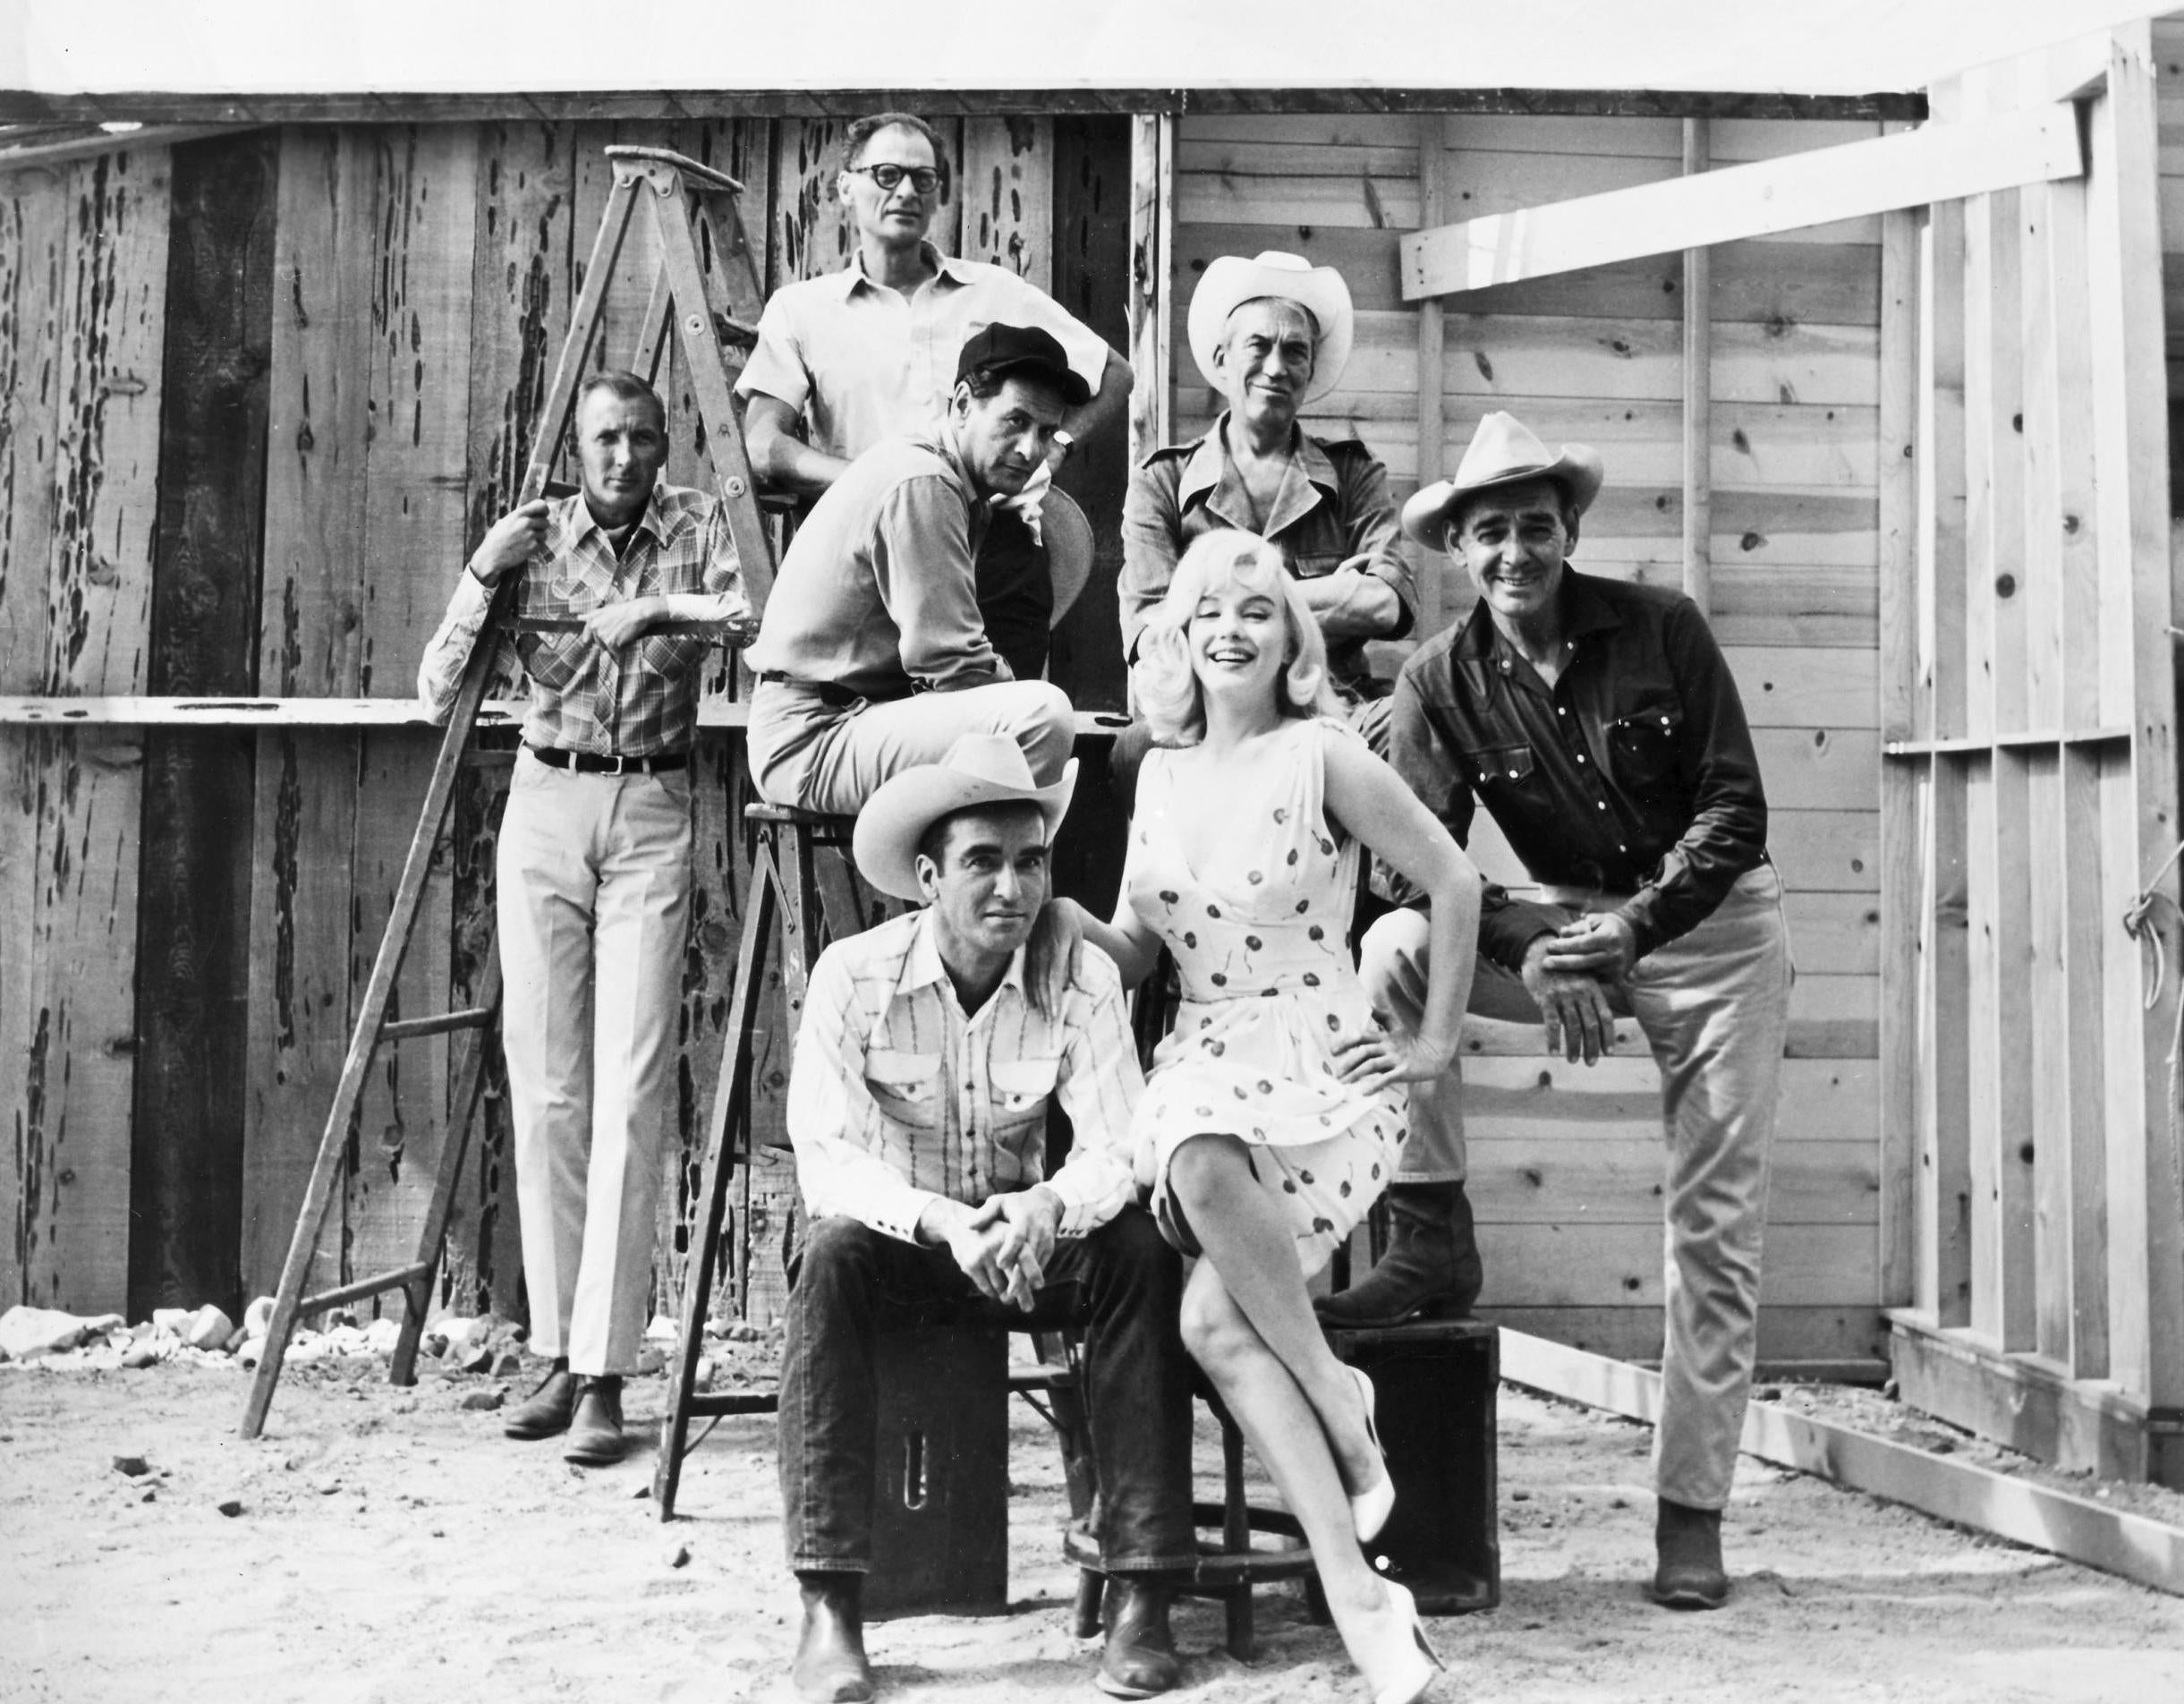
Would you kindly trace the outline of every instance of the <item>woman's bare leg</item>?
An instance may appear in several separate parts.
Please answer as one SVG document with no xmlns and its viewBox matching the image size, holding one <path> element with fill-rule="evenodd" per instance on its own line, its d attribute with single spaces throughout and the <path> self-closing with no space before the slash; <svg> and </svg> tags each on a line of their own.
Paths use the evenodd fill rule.
<svg viewBox="0 0 2184 1704">
<path fill-rule="evenodd" d="M 1343 1485 L 1355 1494 L 1376 1484 L 1386 1470 L 1367 1434 L 1362 1397 L 1350 1374 L 1330 1349 L 1312 1308 L 1291 1231 L 1252 1173 L 1245 1144 L 1226 1135 L 1206 1134 L 1182 1144 L 1171 1159 L 1168 1179 L 1210 1264 L 1220 1274 L 1224 1290 L 1253 1328 L 1258 1340 L 1286 1368 L 1324 1433 Z"/>
</svg>

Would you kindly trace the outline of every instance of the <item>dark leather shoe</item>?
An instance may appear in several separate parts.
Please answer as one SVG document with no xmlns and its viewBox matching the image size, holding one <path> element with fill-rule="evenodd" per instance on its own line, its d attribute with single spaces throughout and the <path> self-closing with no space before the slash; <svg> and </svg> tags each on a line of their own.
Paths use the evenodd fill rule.
<svg viewBox="0 0 2184 1704">
<path fill-rule="evenodd" d="M 1729 1593 L 1729 1583 L 1722 1564 L 1721 1540 L 1721 1512 L 1692 1508 L 1663 1498 L 1658 1502 L 1656 1537 L 1657 1570 L 1648 1592 L 1654 1603 L 1671 1609 L 1705 1610 L 1721 1607 Z"/>
<path fill-rule="evenodd" d="M 795 1704 L 861 1704 L 874 1698 L 877 1687 L 862 1641 L 861 1576 L 853 1574 L 800 1577 L 804 1621 L 789 1678 Z"/>
<path fill-rule="evenodd" d="M 582 1378 L 565 1450 L 565 1460 L 582 1465 L 609 1465 L 620 1460 L 625 1449 L 621 1406 L 622 1379 L 612 1376 Z"/>
<path fill-rule="evenodd" d="M 568 1429 L 576 1403 L 579 1379 L 558 1363 L 530 1396 L 504 1416 L 504 1435 L 513 1439 L 533 1440 L 557 1435 Z"/>
<path fill-rule="evenodd" d="M 1102 1614 L 1106 1632 L 1101 1661 L 1094 1682 L 1100 1691 L 1115 1697 L 1139 1700 L 1171 1690 L 1181 1675 L 1168 1623 L 1168 1609 L 1172 1593 L 1168 1586 L 1140 1576 L 1110 1575 Z"/>
</svg>

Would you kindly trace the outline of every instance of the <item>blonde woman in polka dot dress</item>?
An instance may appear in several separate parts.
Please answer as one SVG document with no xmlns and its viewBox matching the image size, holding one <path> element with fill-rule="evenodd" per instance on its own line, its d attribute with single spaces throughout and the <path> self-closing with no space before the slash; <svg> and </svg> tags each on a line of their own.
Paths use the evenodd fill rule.
<svg viewBox="0 0 2184 1704">
<path fill-rule="evenodd" d="M 1160 740 L 1142 770 L 1122 897 L 1111 926 L 1083 918 L 1085 935 L 1114 956 L 1127 983 L 1143 978 L 1165 946 L 1177 962 L 1183 998 L 1174 1031 L 1160 1044 L 1136 1119 L 1137 1163 L 1164 1235 L 1197 1263 L 1185 1291 L 1182 1332 L 1306 1532 L 1334 1619 L 1377 1704 L 1402 1704 L 1424 1693 L 1433 1673 L 1408 1595 L 1371 1571 L 1358 1545 L 1383 1525 L 1394 1496 L 1372 1429 L 1370 1380 L 1334 1359 L 1312 1313 L 1306 1288 L 1394 1174 L 1406 1132 L 1406 1083 L 1437 1077 L 1454 1061 L 1472 972 L 1482 883 L 1474 868 L 1435 819 L 1339 720 L 1319 626 L 1276 545 L 1225 529 L 1194 543 L 1142 640 L 1133 684 Z M 1415 1041 L 1393 1036 L 1373 1022 L 1347 946 L 1361 848 L 1378 853 L 1431 895 L 1433 970 L 1425 1020 Z"/>
</svg>

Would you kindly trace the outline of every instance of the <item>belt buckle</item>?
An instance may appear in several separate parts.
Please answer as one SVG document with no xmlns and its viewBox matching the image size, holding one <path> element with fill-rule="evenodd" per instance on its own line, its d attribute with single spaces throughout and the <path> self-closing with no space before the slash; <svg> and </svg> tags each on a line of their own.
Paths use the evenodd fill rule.
<svg viewBox="0 0 2184 1704">
<path fill-rule="evenodd" d="M 606 773 L 618 777 L 628 772 L 628 759 L 621 754 L 611 754 L 607 761 L 612 765 L 603 771 Z"/>
</svg>

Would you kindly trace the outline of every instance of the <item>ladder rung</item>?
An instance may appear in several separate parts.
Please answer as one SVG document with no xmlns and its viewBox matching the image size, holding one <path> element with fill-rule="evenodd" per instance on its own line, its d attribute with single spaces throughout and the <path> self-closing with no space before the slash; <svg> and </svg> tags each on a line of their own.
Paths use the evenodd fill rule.
<svg viewBox="0 0 2184 1704">
<path fill-rule="evenodd" d="M 480 1006 L 423 1018 L 388 1022 L 382 1027 L 379 1035 L 382 1041 L 407 1040 L 467 1028 L 484 1027 L 492 1017 L 492 1009 Z"/>
<path fill-rule="evenodd" d="M 778 1398 L 777 1390 L 727 1393 L 694 1393 L 688 1398 L 685 1412 L 693 1418 L 778 1412 Z"/>
<path fill-rule="evenodd" d="M 437 1262 L 419 1262 L 411 1265 L 358 1281 L 302 1299 L 298 1305 L 298 1316 L 314 1313 L 345 1303 L 378 1295 L 397 1288 L 406 1288 L 410 1283 L 430 1275 L 436 1268 Z"/>
<path fill-rule="evenodd" d="M 465 753 L 463 762 L 469 767 L 480 769 L 512 768 L 518 754 L 513 750 L 485 750 L 473 747 Z"/>
</svg>

